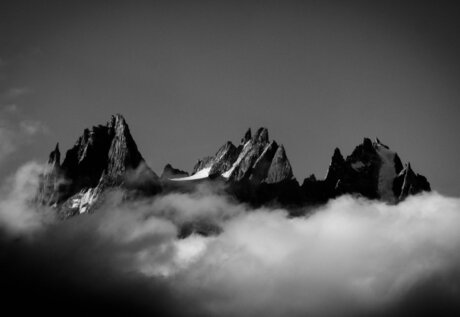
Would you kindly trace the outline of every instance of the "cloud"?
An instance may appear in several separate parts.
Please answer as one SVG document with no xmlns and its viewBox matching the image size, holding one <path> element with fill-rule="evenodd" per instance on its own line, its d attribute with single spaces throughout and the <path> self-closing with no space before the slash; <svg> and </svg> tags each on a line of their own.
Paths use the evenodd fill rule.
<svg viewBox="0 0 460 317">
<path fill-rule="evenodd" d="M 346 310 L 351 310 L 353 315 L 358 312 L 378 310 L 396 303 L 403 297 L 408 295 L 418 284 L 434 276 L 455 270 L 460 264 L 460 204 L 458 200 L 445 198 L 436 194 L 431 194 L 410 199 L 396 207 L 347 197 L 339 198 L 307 218 L 288 218 L 285 210 L 258 210 L 243 214 L 226 223 L 222 235 L 211 239 L 197 261 L 183 273 L 184 285 L 191 285 L 190 293 L 214 294 L 204 300 L 206 307 L 214 314 L 232 316 L 236 315 L 269 316 L 302 315 L 309 312 L 315 315 L 345 315 Z M 452 281 L 453 286 L 459 286 L 458 281 Z M 197 286 L 193 281 L 201 281 Z"/>
<path fill-rule="evenodd" d="M 112 307 L 119 311 L 126 309 L 131 316 L 142 313 L 168 315 L 225 316 L 370 316 L 442 315 L 447 312 L 459 312 L 460 278 L 460 200 L 433 193 L 412 197 L 395 206 L 346 196 L 337 199 L 303 217 L 291 218 L 287 210 L 268 208 L 251 209 L 248 205 L 236 203 L 223 196 L 204 190 L 189 194 L 172 194 L 120 204 L 120 193 L 115 191 L 107 196 L 105 204 L 94 214 L 78 216 L 63 222 L 56 222 L 45 212 L 39 212 L 21 201 L 28 201 L 33 193 L 31 179 L 37 175 L 37 165 L 31 164 L 19 170 L 4 188 L 10 188 L 2 197 L 2 215 L 0 225 L 5 234 L 13 232 L 33 237 L 20 242 L 12 242 L 10 238 L 1 239 L 4 251 L 0 256 L 12 277 L 19 289 L 46 288 L 47 292 L 25 298 L 41 304 L 50 295 L 59 299 L 53 308 L 44 305 L 43 312 L 54 311 L 63 313 L 56 306 L 68 307 L 74 300 L 73 312 L 83 314 L 86 310 L 106 312 Z M 182 226 L 188 222 L 210 221 L 221 229 L 220 233 L 207 237 L 195 234 L 182 239 L 177 238 Z M 46 276 L 43 282 L 38 276 Z"/>
<path fill-rule="evenodd" d="M 43 228 L 44 224 L 52 221 L 53 217 L 51 213 L 44 210 L 39 211 L 33 204 L 35 196 L 37 193 L 39 174 L 43 171 L 44 166 L 31 162 L 21 167 L 13 176 L 5 180 L 0 192 L 0 222 L 9 233 L 15 235 L 19 233 L 24 234 L 32 233 L 39 229 Z"/>
<path fill-rule="evenodd" d="M 38 134 L 45 134 L 49 132 L 49 130 L 47 126 L 43 123 L 39 121 L 33 120 L 24 120 L 19 123 L 19 124 L 21 131 L 26 135 L 32 136 Z"/>
</svg>

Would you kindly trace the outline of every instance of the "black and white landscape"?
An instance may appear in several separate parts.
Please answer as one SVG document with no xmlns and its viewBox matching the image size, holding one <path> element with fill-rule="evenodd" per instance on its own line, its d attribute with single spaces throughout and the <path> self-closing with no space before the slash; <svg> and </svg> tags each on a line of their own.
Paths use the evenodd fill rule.
<svg viewBox="0 0 460 317">
<path fill-rule="evenodd" d="M 50 1 L 0 3 L 0 315 L 13 316 L 460 316 L 460 178 L 458 141 L 460 46 L 456 30 L 460 28 L 455 6 L 437 2 L 395 3 L 343 2 L 137 2 L 97 2 L 66 3 Z"/>
</svg>

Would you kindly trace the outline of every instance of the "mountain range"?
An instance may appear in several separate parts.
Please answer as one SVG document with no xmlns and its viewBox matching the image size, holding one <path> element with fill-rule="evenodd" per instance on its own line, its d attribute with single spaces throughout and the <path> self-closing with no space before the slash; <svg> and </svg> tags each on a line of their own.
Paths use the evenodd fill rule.
<svg viewBox="0 0 460 317">
<path fill-rule="evenodd" d="M 111 117 L 105 125 L 98 125 L 84 131 L 73 147 L 68 150 L 62 162 L 59 144 L 51 151 L 46 169 L 41 176 L 36 201 L 41 204 L 54 207 L 62 218 L 94 211 L 112 189 L 122 190 L 124 200 L 139 197 L 151 197 L 161 193 L 194 191 L 199 184 L 209 183 L 222 189 L 225 194 L 239 201 L 253 205 L 276 204 L 286 207 L 296 207 L 322 204 L 335 197 L 346 194 L 361 196 L 371 199 L 376 199 L 395 204 L 412 195 L 431 190 L 430 185 L 426 178 L 412 170 L 410 163 L 403 164 L 398 154 L 378 140 L 373 141 L 366 137 L 346 159 L 338 148 L 334 150 L 325 179 L 317 179 L 314 174 L 307 178 L 300 184 L 294 175 L 284 146 L 274 140 L 270 140 L 268 130 L 262 127 L 253 132 L 248 128 L 237 146 L 228 140 L 212 155 L 206 156 L 198 160 L 190 173 L 167 164 L 159 177 L 147 164 L 139 151 L 124 117 L 118 114 Z"/>
</svg>

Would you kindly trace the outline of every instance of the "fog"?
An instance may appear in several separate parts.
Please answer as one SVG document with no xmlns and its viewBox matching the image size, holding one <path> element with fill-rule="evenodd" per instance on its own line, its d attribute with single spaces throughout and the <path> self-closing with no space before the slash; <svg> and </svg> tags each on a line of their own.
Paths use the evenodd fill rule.
<svg viewBox="0 0 460 317">
<path fill-rule="evenodd" d="M 120 192 L 111 192 L 102 207 L 93 214 L 77 216 L 65 221 L 55 220 L 52 210 L 37 210 L 30 202 L 35 192 L 40 165 L 30 162 L 2 183 L 0 203 L 0 217 L 2 236 L 2 261 L 8 282 L 4 288 L 9 304 L 15 300 L 32 301 L 38 311 L 56 313 L 65 309 L 66 313 L 108 312 L 112 310 L 132 314 L 160 312 L 164 315 L 229 316 L 332 316 L 434 314 L 440 315 L 459 311 L 460 285 L 460 199 L 443 196 L 435 192 L 411 197 L 396 206 L 344 195 L 310 212 L 306 216 L 291 218 L 287 210 L 269 207 L 255 209 L 203 188 L 192 194 L 168 194 L 149 199 L 121 203 Z M 204 221 L 220 228 L 218 233 L 207 237 L 196 234 L 178 239 L 181 226 L 186 223 Z M 21 312 L 22 306 L 13 306 Z"/>
</svg>

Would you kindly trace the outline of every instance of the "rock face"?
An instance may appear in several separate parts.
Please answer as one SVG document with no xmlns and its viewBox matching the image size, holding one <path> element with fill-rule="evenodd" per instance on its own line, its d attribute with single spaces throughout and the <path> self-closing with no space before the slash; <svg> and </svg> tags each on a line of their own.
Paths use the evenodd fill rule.
<svg viewBox="0 0 460 317">
<path fill-rule="evenodd" d="M 50 153 L 48 163 L 45 171 L 40 177 L 40 185 L 37 196 L 37 200 L 41 203 L 48 205 L 52 205 L 58 201 L 59 187 L 62 180 L 61 176 L 60 153 L 59 148 L 59 144 L 57 144 L 54 150 Z"/>
<path fill-rule="evenodd" d="M 192 174 L 196 174 L 197 172 L 209 167 L 212 163 L 213 157 L 209 156 L 207 156 L 203 158 L 198 160 L 193 169 L 193 170 Z"/>
<path fill-rule="evenodd" d="M 224 180 L 231 189 L 230 193 L 243 201 L 262 203 L 272 200 L 281 201 L 288 204 L 292 202 L 300 204 L 318 204 L 323 203 L 332 198 L 345 194 L 361 195 L 370 199 L 378 199 L 391 203 L 396 203 L 411 195 L 430 190 L 430 186 L 426 178 L 413 172 L 409 164 L 404 168 L 398 155 L 377 139 L 373 142 L 368 138 L 364 138 L 363 142 L 357 146 L 351 154 L 345 159 L 337 147 L 334 151 L 330 165 L 325 179 L 318 179 L 313 175 L 303 181 L 303 185 L 299 186 L 293 175 L 292 169 L 284 147 L 275 141 L 270 141 L 268 129 L 261 127 L 253 136 L 250 129 L 245 133 L 239 145 L 235 147 L 229 140 L 212 156 L 208 156 L 198 161 L 194 168 L 194 173 L 188 177 L 171 177 L 176 181 L 193 181 L 219 178 Z"/>
<path fill-rule="evenodd" d="M 228 141 L 212 156 L 207 156 L 197 162 L 190 177 L 184 177 L 170 178 L 175 181 L 183 181 L 198 180 L 210 178 L 222 178 L 231 183 L 248 182 L 254 186 L 262 184 L 273 184 L 282 182 L 293 178 L 292 169 L 283 146 L 269 140 L 268 129 L 261 127 L 253 136 L 250 129 L 245 133 L 239 145 L 235 146 L 232 142 Z"/>
<path fill-rule="evenodd" d="M 50 154 L 46 170 L 41 176 L 37 199 L 39 203 L 55 207 L 62 217 L 88 212 L 94 209 L 98 202 L 102 202 L 108 190 L 117 189 L 121 190 L 124 199 L 141 196 L 152 196 L 161 191 L 168 192 L 187 192 L 195 190 L 197 182 L 217 182 L 225 184 L 214 188 L 225 188 L 226 193 L 241 201 L 259 205 L 273 202 L 286 206 L 301 206 L 325 203 L 330 199 L 345 194 L 361 195 L 370 199 L 377 199 L 392 203 L 396 203 L 411 195 L 430 190 L 430 185 L 425 177 L 414 172 L 409 163 L 404 166 L 398 155 L 377 139 L 373 142 L 366 137 L 345 159 L 338 148 L 335 149 L 325 179 L 317 179 L 313 174 L 304 180 L 301 186 L 294 177 L 284 146 L 269 138 L 268 129 L 261 127 L 254 134 L 248 128 L 237 147 L 230 140 L 223 144 L 213 156 L 204 157 L 195 164 L 192 175 L 166 164 L 160 178 L 148 167 L 138 149 L 125 120 L 121 115 L 115 115 L 104 125 L 99 125 L 89 129 L 85 129 L 73 147 L 67 151 L 62 163 L 58 144 Z"/>
<path fill-rule="evenodd" d="M 329 192 L 328 196 L 333 197 L 343 194 L 359 194 L 371 199 L 378 199 L 392 203 L 402 200 L 408 196 L 419 193 L 423 191 L 430 191 L 430 186 L 426 178 L 413 172 L 409 163 L 404 170 L 401 160 L 398 155 L 377 139 L 374 143 L 370 139 L 365 138 L 362 143 L 355 148 L 351 155 L 344 159 L 338 149 L 335 150 L 325 181 L 325 188 Z"/>
<path fill-rule="evenodd" d="M 178 169 L 177 169 L 173 167 L 169 164 L 167 164 L 164 168 L 162 173 L 161 175 L 161 179 L 165 179 L 176 178 L 185 177 L 189 176 L 188 172 Z"/>
<path fill-rule="evenodd" d="M 106 125 L 99 125 L 89 129 L 85 129 L 73 147 L 67 151 L 64 161 L 60 164 L 60 155 L 58 147 L 51 153 L 47 170 L 42 177 L 42 181 L 39 188 L 38 201 L 43 204 L 56 206 L 61 210 L 64 217 L 70 215 L 89 211 L 105 190 L 111 188 L 122 188 L 132 193 L 146 193 L 153 194 L 161 190 L 158 176 L 147 166 L 134 141 L 124 118 L 119 114 L 112 117 Z"/>
<path fill-rule="evenodd" d="M 218 150 L 214 157 L 209 163 L 211 163 L 211 168 L 209 174 L 211 177 L 220 175 L 231 168 L 232 164 L 236 160 L 239 153 L 238 148 L 234 146 L 232 142 L 228 141 Z"/>
<path fill-rule="evenodd" d="M 293 175 L 292 169 L 284 147 L 275 141 L 270 141 L 268 130 L 261 126 L 253 136 L 251 129 L 247 130 L 237 147 L 228 140 L 214 155 L 200 159 L 193 169 L 194 173 L 187 177 L 176 177 L 170 178 L 170 182 L 166 182 L 166 187 L 178 190 L 183 189 L 188 182 L 217 181 L 224 183 L 228 194 L 241 201 L 247 202 L 258 205 L 274 201 L 284 204 L 301 203 L 301 194 L 299 186 Z"/>
<path fill-rule="evenodd" d="M 414 195 L 423 191 L 431 191 L 430 185 L 426 178 L 420 174 L 416 174 L 412 169 L 409 162 L 402 171 L 398 175 L 395 179 L 393 185 L 393 190 L 396 197 L 400 200 L 405 198 L 410 195 Z"/>
<path fill-rule="evenodd" d="M 286 154 L 284 147 L 281 144 L 277 149 L 273 157 L 265 179 L 265 182 L 269 184 L 283 182 L 281 181 L 292 179 L 293 177 L 292 169 Z"/>
</svg>

